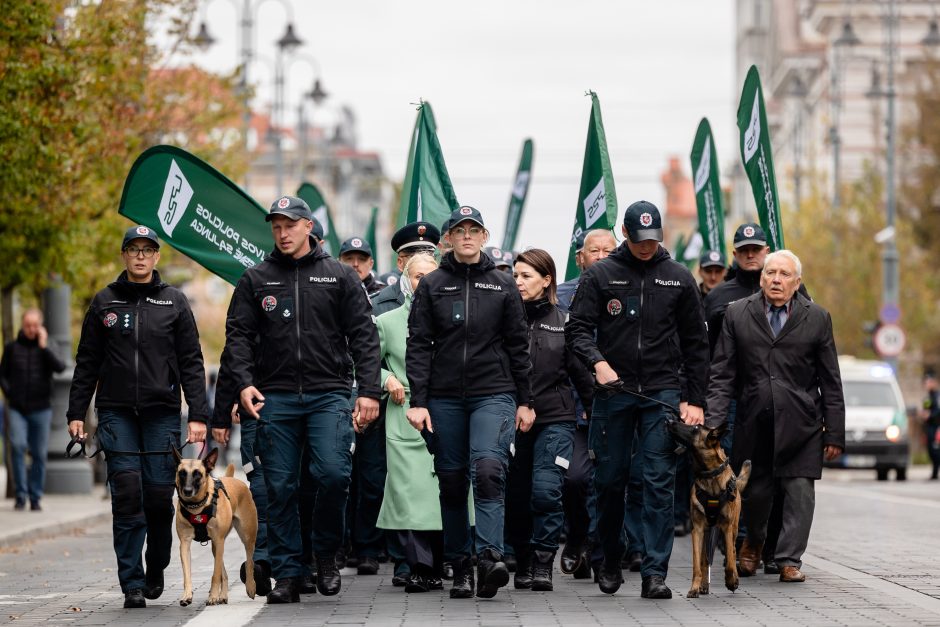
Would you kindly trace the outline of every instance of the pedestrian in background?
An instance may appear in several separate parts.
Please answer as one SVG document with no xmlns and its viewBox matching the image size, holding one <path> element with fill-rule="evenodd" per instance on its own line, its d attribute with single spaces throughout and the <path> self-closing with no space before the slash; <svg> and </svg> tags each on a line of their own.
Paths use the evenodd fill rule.
<svg viewBox="0 0 940 627">
<path fill-rule="evenodd" d="M 164 590 L 163 572 L 170 560 L 176 468 L 171 449 L 179 443 L 181 427 L 180 388 L 184 392 L 189 410 L 187 442 L 204 442 L 209 415 L 206 397 L 206 377 L 196 324 L 188 301 L 180 290 L 163 282 L 155 267 L 160 258 L 157 233 L 143 225 L 129 228 L 120 247 L 126 268 L 116 281 L 95 295 L 83 322 L 67 413 L 69 434 L 75 439 L 84 440 L 84 419 L 93 394 L 98 415 L 96 436 L 100 448 L 105 451 L 113 514 L 113 539 L 125 608 L 144 608 L 148 599 L 157 599 Z M 145 560 L 140 556 L 146 542 Z"/>
<path fill-rule="evenodd" d="M 15 500 L 14 510 L 23 511 L 28 498 L 31 511 L 40 511 L 45 481 L 48 441 L 52 418 L 51 399 L 53 374 L 64 371 L 65 364 L 48 345 L 48 333 L 43 324 L 43 313 L 31 307 L 22 314 L 20 330 L 16 339 L 5 346 L 0 364 L 0 385 L 10 408 L 7 431 L 10 444 Z M 27 450 L 32 461 L 27 474 L 26 457 Z"/>
<path fill-rule="evenodd" d="M 932 370 L 924 373 L 924 386 L 926 394 L 919 416 L 923 422 L 923 427 L 926 443 L 926 448 L 932 464 L 931 480 L 937 480 L 940 469 L 940 423 L 940 396 L 937 376 Z"/>
</svg>

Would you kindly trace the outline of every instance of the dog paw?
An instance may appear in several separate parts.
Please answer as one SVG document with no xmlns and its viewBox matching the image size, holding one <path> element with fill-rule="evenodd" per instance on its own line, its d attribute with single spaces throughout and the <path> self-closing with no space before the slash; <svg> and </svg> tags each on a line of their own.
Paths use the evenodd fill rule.
<svg viewBox="0 0 940 627">
<path fill-rule="evenodd" d="M 246 591 L 249 598 L 254 599 L 256 595 L 256 587 L 252 581 L 252 585 L 247 585 L 246 583 Z"/>
<path fill-rule="evenodd" d="M 184 607 L 189 606 L 192 602 L 192 597 L 184 598 L 186 597 L 182 598 L 181 598 L 179 602 L 180 606 Z"/>
<path fill-rule="evenodd" d="M 705 583 L 700 586 L 699 590 L 702 595 L 708 595 L 710 591 L 709 586 L 709 584 Z"/>
<path fill-rule="evenodd" d="M 736 575 L 734 578 L 730 577 L 726 578 L 725 583 L 727 589 L 733 592 L 739 587 L 739 580 Z"/>
<path fill-rule="evenodd" d="M 687 598 L 698 598 L 699 596 L 699 590 L 693 587 L 689 590 L 687 594 Z"/>
<path fill-rule="evenodd" d="M 224 600 L 218 597 L 209 597 L 206 603 L 207 606 L 211 606 L 218 605 L 224 603 Z"/>
</svg>

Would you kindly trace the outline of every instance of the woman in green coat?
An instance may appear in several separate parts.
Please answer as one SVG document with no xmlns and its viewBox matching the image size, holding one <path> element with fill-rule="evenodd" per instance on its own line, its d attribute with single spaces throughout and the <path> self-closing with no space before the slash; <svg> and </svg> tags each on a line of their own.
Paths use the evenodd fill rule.
<svg viewBox="0 0 940 627">
<path fill-rule="evenodd" d="M 387 368 L 382 370 L 382 385 L 389 395 L 386 418 L 387 473 L 384 496 L 377 523 L 378 527 L 397 532 L 412 574 L 405 588 L 405 592 L 422 592 L 443 587 L 441 576 L 442 528 L 438 480 L 434 472 L 433 460 L 420 433 L 411 426 L 406 417 L 410 393 L 405 367 L 407 330 L 413 292 L 422 277 L 438 268 L 438 263 L 430 254 L 416 254 L 405 264 L 400 284 L 406 298 L 403 306 L 378 316 L 376 322 L 380 338 L 382 360 Z"/>
</svg>

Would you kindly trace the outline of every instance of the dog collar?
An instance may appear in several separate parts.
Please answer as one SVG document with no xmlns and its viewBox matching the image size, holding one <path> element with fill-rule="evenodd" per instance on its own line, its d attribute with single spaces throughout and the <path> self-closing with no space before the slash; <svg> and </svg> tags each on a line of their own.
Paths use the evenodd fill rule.
<svg viewBox="0 0 940 627">
<path fill-rule="evenodd" d="M 729 465 L 729 461 L 727 459 L 714 469 L 702 472 L 696 472 L 696 478 L 709 479 L 714 478 L 720 475 Z"/>
</svg>

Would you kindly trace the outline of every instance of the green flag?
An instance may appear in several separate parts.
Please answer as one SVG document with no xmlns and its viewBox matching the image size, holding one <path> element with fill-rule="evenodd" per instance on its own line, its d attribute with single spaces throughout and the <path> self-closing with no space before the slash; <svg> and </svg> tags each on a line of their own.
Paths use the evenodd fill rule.
<svg viewBox="0 0 940 627">
<path fill-rule="evenodd" d="M 246 268 L 259 264 L 273 245 L 271 229 L 264 219 L 268 212 L 237 185 L 206 163 L 185 151 L 174 146 L 160 145 L 146 150 L 134 162 L 126 179 L 118 212 L 132 221 L 155 229 L 167 243 L 231 284 L 236 284 Z"/>
<path fill-rule="evenodd" d="M 503 250 L 511 250 L 515 247 L 515 243 L 522 216 L 527 193 L 530 181 L 533 155 L 533 143 L 531 139 L 525 139 L 519 165 L 514 183 L 507 215 L 502 246 Z"/>
<path fill-rule="evenodd" d="M 378 207 L 372 207 L 370 218 L 365 235 L 365 239 L 370 246 L 373 252 L 373 258 L 377 260 L 378 256 L 377 242 L 376 238 L 377 216 L 379 211 Z"/>
<path fill-rule="evenodd" d="M 575 262 L 576 248 L 576 239 L 581 233 L 596 229 L 604 229 L 613 230 L 617 220 L 617 206 L 616 195 L 599 102 L 596 93 L 590 92 L 592 104 L 575 221 L 571 238 L 566 275 L 566 281 L 579 276 L 580 271 Z"/>
<path fill-rule="evenodd" d="M 717 251 L 724 254 L 725 245 L 724 224 L 724 213 L 722 205 L 722 193 L 719 176 L 717 155 L 708 119 L 703 117 L 698 127 L 690 156 L 694 182 L 699 221 L 699 229 L 706 249 Z"/>
<path fill-rule="evenodd" d="M 737 122 L 740 132 L 740 148 L 743 161 L 752 189 L 756 204 L 760 223 L 768 237 L 768 244 L 772 251 L 784 249 L 784 241 L 772 155 L 772 149 L 759 75 L 756 66 L 752 65 L 747 74 L 737 114 Z"/>
<path fill-rule="evenodd" d="M 311 209 L 315 218 L 324 229 L 324 239 L 323 246 L 327 253 L 335 256 L 340 249 L 341 242 L 334 226 L 330 210 L 318 188 L 313 183 L 303 182 L 298 189 L 297 196 L 306 202 Z"/>
<path fill-rule="evenodd" d="M 430 103 L 422 101 L 418 109 L 418 115 L 409 152 L 405 179 L 403 185 L 399 210 L 397 229 L 416 221 L 427 221 L 439 227 L 459 205 L 444 160 L 443 154 L 438 140 L 435 120 Z"/>
</svg>

